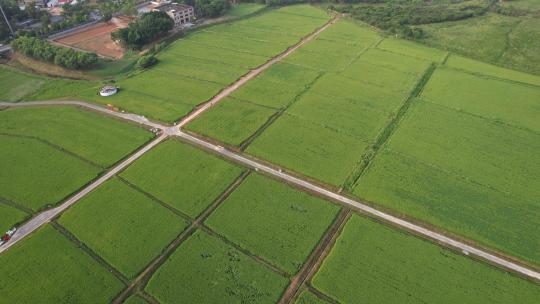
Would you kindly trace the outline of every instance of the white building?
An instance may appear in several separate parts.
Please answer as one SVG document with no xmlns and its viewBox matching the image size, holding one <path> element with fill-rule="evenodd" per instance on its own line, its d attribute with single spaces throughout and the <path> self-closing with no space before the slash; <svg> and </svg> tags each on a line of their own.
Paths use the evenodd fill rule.
<svg viewBox="0 0 540 304">
<path fill-rule="evenodd" d="M 161 11 L 166 13 L 173 19 L 175 27 L 183 27 L 188 24 L 191 24 L 192 20 L 195 18 L 194 9 L 193 7 L 188 5 L 175 3 L 162 3 L 159 5 L 154 7 L 153 11 Z"/>
</svg>

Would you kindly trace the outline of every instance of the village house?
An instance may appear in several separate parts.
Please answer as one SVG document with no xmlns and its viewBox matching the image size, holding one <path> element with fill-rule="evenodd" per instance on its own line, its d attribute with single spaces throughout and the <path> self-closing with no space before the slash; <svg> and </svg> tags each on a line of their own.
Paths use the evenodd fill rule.
<svg viewBox="0 0 540 304">
<path fill-rule="evenodd" d="M 191 21 L 195 18 L 194 12 L 194 8 L 188 5 L 175 3 L 163 3 L 152 9 L 155 11 L 161 11 L 166 13 L 173 19 L 175 27 L 183 27 L 188 24 L 191 24 Z"/>
</svg>

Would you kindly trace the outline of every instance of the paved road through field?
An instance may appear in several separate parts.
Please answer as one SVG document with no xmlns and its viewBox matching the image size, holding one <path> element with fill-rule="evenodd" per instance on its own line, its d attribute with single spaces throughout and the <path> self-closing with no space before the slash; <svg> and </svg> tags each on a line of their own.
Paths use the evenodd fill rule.
<svg viewBox="0 0 540 304">
<path fill-rule="evenodd" d="M 105 114 L 160 130 L 160 135 L 149 143 L 83 189 L 55 208 L 42 212 L 21 226 L 10 241 L 0 247 L 0 253 L 6 250 L 29 234 L 48 222 L 93 190 L 129 165 L 169 136 L 177 136 L 190 143 L 213 151 L 235 162 L 265 173 L 338 202 L 345 206 L 358 210 L 443 244 L 460 250 L 467 255 L 471 254 L 486 260 L 494 264 L 540 281 L 540 273 L 536 271 L 499 257 L 479 248 L 474 247 L 429 229 L 373 208 L 361 202 L 346 197 L 284 172 L 280 169 L 276 169 L 220 146 L 202 140 L 189 134 L 182 132 L 180 128 L 200 115 L 244 84 L 287 56 L 311 40 L 338 20 L 338 15 L 316 31 L 302 39 L 299 43 L 269 61 L 258 68 L 253 70 L 223 90 L 212 99 L 180 121 L 177 125 L 172 127 L 153 122 L 140 115 L 117 112 L 100 106 L 79 101 L 43 101 L 12 103 L 0 102 L 0 107 L 23 107 L 68 105 L 79 106 Z"/>
<path fill-rule="evenodd" d="M 162 130 L 161 134 L 148 144 L 79 192 L 57 207 L 43 212 L 21 226 L 10 241 L 0 247 L 0 253 L 6 250 L 29 234 L 45 224 L 117 173 L 122 170 L 152 148 L 169 136 L 176 136 L 192 144 L 212 151 L 235 162 L 273 176 L 277 178 L 338 202 L 343 205 L 363 212 L 397 226 L 401 227 L 450 247 L 461 250 L 464 254 L 477 256 L 491 263 L 540 281 L 540 273 L 536 271 L 494 255 L 482 249 L 477 248 L 408 221 L 378 210 L 359 201 L 348 198 L 302 179 L 283 172 L 281 169 L 268 166 L 259 161 L 246 157 L 239 153 L 231 151 L 223 147 L 203 140 L 181 131 L 178 126 L 170 127 L 149 121 L 141 116 L 131 114 L 115 112 L 96 105 L 77 101 L 48 101 L 46 102 L 18 103 L 0 103 L 0 106 L 10 107 L 56 105 L 75 105 L 98 111 L 102 113 Z"/>
</svg>

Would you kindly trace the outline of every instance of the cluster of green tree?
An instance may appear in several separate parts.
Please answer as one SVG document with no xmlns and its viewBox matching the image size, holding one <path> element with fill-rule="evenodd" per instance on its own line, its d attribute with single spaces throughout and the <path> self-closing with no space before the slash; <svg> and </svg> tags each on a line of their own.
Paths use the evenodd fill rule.
<svg viewBox="0 0 540 304">
<path fill-rule="evenodd" d="M 422 3 L 406 1 L 398 2 L 390 1 L 386 5 L 368 6 L 354 6 L 350 5 L 341 7 L 334 8 L 342 13 L 348 13 L 355 18 L 394 34 L 411 39 L 418 39 L 422 37 L 423 33 L 422 29 L 415 27 L 411 27 L 411 25 L 417 25 L 460 20 L 481 15 L 487 12 L 489 8 L 489 3 L 482 4 L 448 5 L 450 4 L 428 5 Z"/>
<path fill-rule="evenodd" d="M 0 0 L 0 3 L 6 16 L 10 23 L 13 28 L 17 24 L 15 23 L 30 19 L 40 19 L 44 16 L 48 16 L 47 12 L 42 12 L 34 6 L 28 5 L 25 10 L 21 10 L 16 0 Z M 3 16 L 0 14 L 0 41 L 7 40 L 11 35 L 9 28 Z"/>
<path fill-rule="evenodd" d="M 97 63 L 98 59 L 97 55 L 94 53 L 90 53 L 77 51 L 70 48 L 61 47 L 52 45 L 42 39 L 28 36 L 21 36 L 13 40 L 12 44 L 11 44 L 15 51 L 19 52 L 27 56 L 40 60 L 56 64 L 57 65 L 71 69 L 84 69 L 92 67 Z"/>
<path fill-rule="evenodd" d="M 166 33 L 174 27 L 174 22 L 165 12 L 150 12 L 142 15 L 138 20 L 131 22 L 127 28 L 120 29 L 112 33 L 111 34 L 112 39 L 119 41 L 123 45 L 129 48 L 136 49 L 140 49 L 142 46 Z"/>
<path fill-rule="evenodd" d="M 231 3 L 227 0 L 183 0 L 182 3 L 190 5 L 194 7 L 196 16 L 201 17 L 206 17 L 213 18 L 221 16 L 225 13 L 231 8 Z"/>
<path fill-rule="evenodd" d="M 513 7 L 513 6 L 504 7 L 499 5 L 494 5 L 492 8 L 493 11 L 497 13 L 502 15 L 518 17 L 519 16 L 524 16 L 529 14 L 529 11 Z"/>
</svg>

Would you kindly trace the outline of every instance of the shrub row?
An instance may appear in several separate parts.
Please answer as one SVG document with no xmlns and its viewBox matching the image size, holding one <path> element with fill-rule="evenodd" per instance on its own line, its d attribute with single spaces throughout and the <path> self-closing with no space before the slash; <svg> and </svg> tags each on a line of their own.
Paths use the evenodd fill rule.
<svg viewBox="0 0 540 304">
<path fill-rule="evenodd" d="M 82 52 L 69 48 L 61 47 L 52 45 L 41 39 L 33 37 L 21 36 L 16 39 L 12 42 L 12 46 L 16 51 L 33 58 L 44 61 L 56 64 L 57 65 L 71 69 L 85 69 L 91 67 L 97 63 L 98 59 L 97 55 L 94 53 Z"/>
</svg>

